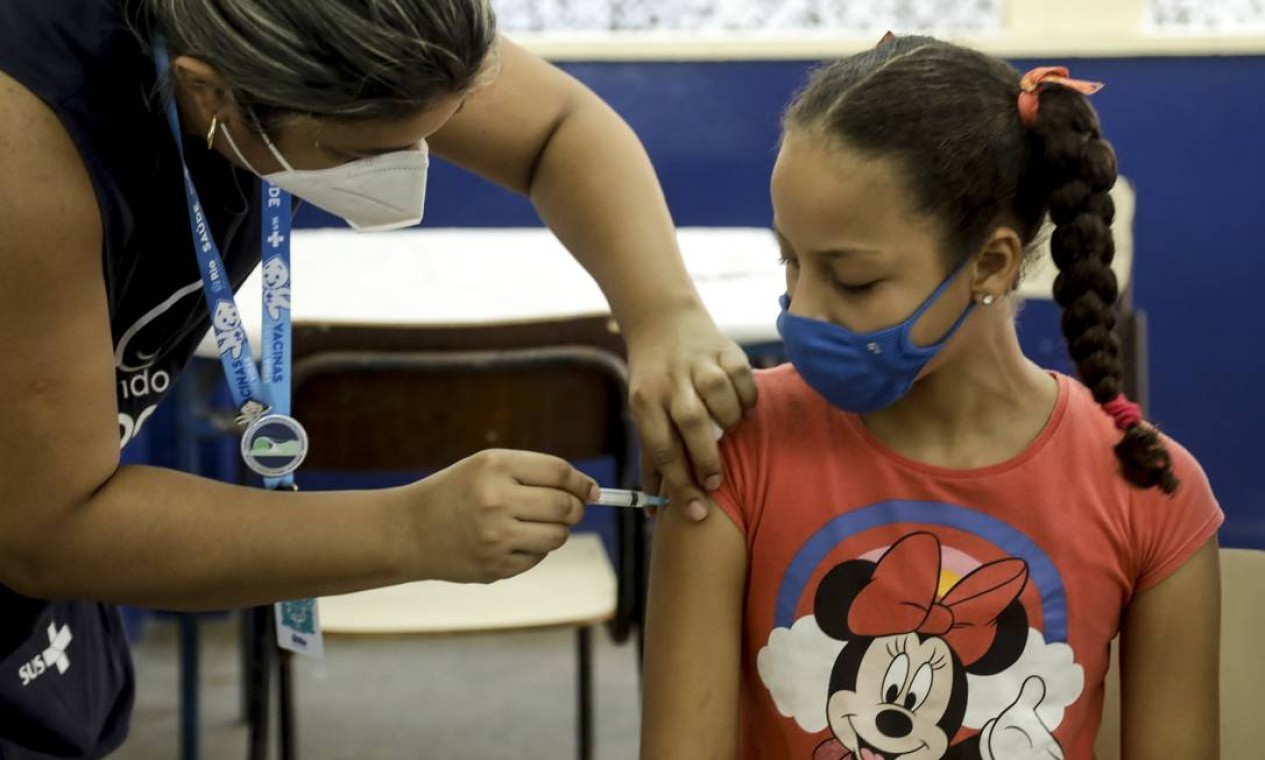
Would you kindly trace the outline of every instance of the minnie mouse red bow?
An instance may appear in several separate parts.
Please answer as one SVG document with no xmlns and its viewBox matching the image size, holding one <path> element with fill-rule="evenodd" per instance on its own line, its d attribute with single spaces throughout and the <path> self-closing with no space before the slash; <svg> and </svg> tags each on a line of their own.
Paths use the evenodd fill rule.
<svg viewBox="0 0 1265 760">
<path fill-rule="evenodd" d="M 929 533 L 916 533 L 903 538 L 891 547 L 879 561 L 867 586 L 858 593 L 849 611 L 847 625 L 856 634 L 873 637 L 915 633 L 938 636 L 944 639 L 966 666 L 976 662 L 991 648 L 995 639 L 997 618 L 1023 591 L 1029 574 L 1026 562 L 1016 558 L 1003 559 L 977 568 L 957 582 L 941 599 L 937 600 L 941 556 L 939 539 Z"/>
</svg>

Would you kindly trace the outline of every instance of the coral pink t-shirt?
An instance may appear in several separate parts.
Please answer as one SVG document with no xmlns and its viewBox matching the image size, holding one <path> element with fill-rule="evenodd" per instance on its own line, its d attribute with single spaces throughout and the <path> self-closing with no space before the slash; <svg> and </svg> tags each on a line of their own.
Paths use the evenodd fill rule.
<svg viewBox="0 0 1265 760">
<path fill-rule="evenodd" d="M 1201 468 L 1187 451 L 1167 439 L 1181 487 L 1173 497 L 1131 487 L 1121 477 L 1112 448 L 1121 435 L 1082 384 L 1059 374 L 1057 405 L 1043 432 L 1025 451 L 1003 464 L 975 470 L 950 470 L 917 463 L 892 452 L 869 433 L 858 416 L 838 411 L 810 389 L 789 364 L 757 375 L 761 400 L 753 417 L 721 442 L 727 480 L 715 500 L 746 536 L 749 563 L 743 637 L 740 757 L 803 760 L 933 760 L 937 758 L 1089 758 L 1099 726 L 1110 643 L 1132 596 L 1161 582 L 1213 536 L 1224 518 Z"/>
</svg>

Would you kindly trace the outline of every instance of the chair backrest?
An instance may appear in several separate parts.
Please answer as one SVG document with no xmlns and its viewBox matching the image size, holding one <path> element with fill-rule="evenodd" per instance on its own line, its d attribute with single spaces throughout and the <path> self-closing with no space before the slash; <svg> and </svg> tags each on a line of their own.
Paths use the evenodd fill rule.
<svg viewBox="0 0 1265 760">
<path fill-rule="evenodd" d="M 601 349 L 623 358 L 625 346 L 617 324 L 610 315 L 593 315 L 584 317 L 504 323 L 410 326 L 299 322 L 293 325 L 295 362 L 311 354 L 347 351 L 435 352 L 488 351 L 549 347 L 580 346 Z"/>
<path fill-rule="evenodd" d="M 293 408 L 308 432 L 312 443 L 304 468 L 329 471 L 413 471 L 441 468 L 483 449 L 494 448 L 524 449 L 551 454 L 573 461 L 609 455 L 615 457 L 621 477 L 626 469 L 631 428 L 625 417 L 627 390 L 626 370 L 621 359 L 604 351 L 579 346 L 499 351 L 406 352 L 342 351 L 309 355 L 294 366 Z"/>
<path fill-rule="evenodd" d="M 612 456 L 618 484 L 630 488 L 634 474 L 629 462 L 635 449 L 634 430 L 628 415 L 627 369 L 621 357 L 607 350 L 573 345 L 472 351 L 455 350 L 407 351 L 408 344 L 453 346 L 461 331 L 438 331 L 439 339 L 425 331 L 374 331 L 366 327 L 348 336 L 381 349 L 312 351 L 310 342 L 293 368 L 293 410 L 308 431 L 311 447 L 303 467 L 310 472 L 418 472 L 442 468 L 489 447 L 520 449 L 550 454 L 572 461 Z M 639 510 L 618 510 L 615 516 L 615 563 L 618 577 L 617 610 L 609 629 L 615 641 L 625 641 L 644 608 L 644 517 Z M 477 345 L 494 343 L 506 337 L 483 332 Z M 507 342 L 530 341 L 533 332 L 519 330 Z M 325 334 L 319 345 L 327 349 L 339 344 Z M 553 335 L 554 340 L 572 335 L 564 330 Z"/>
<path fill-rule="evenodd" d="M 1265 648 L 1261 647 L 1260 637 L 1265 628 L 1265 550 L 1221 549 L 1222 610 L 1220 688 L 1221 735 L 1221 756 L 1227 758 L 1258 757 L 1265 746 L 1265 721 L 1261 716 L 1260 687 L 1265 681 Z M 1117 648 L 1113 642 L 1111 669 L 1107 678 L 1103 721 L 1095 750 L 1098 760 L 1118 760 L 1120 756 L 1120 691 Z"/>
</svg>

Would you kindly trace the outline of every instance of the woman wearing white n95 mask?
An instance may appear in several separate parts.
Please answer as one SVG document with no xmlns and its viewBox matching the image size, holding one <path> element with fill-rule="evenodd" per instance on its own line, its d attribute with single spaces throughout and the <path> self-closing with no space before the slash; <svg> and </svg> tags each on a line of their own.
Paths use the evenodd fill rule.
<svg viewBox="0 0 1265 760">
<path fill-rule="evenodd" d="M 217 123 L 211 129 L 222 131 L 233 153 L 246 168 L 272 184 L 346 220 L 357 231 L 386 231 L 411 226 L 422 220 L 429 164 L 429 149 L 425 141 L 414 147 L 369 158 L 362 158 L 325 169 L 297 170 L 288 162 L 263 129 L 259 127 L 258 134 L 283 170 L 267 174 L 258 173 L 243 154 L 225 126 Z M 212 145 L 217 132 L 213 131 L 207 139 Z"/>
<path fill-rule="evenodd" d="M 755 400 L 746 360 L 706 315 L 681 263 L 665 202 L 645 153 L 627 126 L 595 96 L 571 78 L 496 35 L 488 0 L 4 0 L 0 5 L 0 362 L 0 628 L 0 756 L 101 756 L 123 741 L 131 699 L 130 665 L 112 602 L 180 609 L 228 608 L 325 595 L 420 579 L 488 581 L 520 573 L 562 543 L 596 486 L 562 461 L 525 452 L 478 455 L 416 484 L 386 491 L 294 494 L 234 487 L 159 468 L 120 466 L 119 454 L 168 392 L 209 323 L 202 254 L 214 244 L 223 257 L 211 272 L 239 286 L 260 260 L 261 178 L 366 230 L 414 224 L 422 215 L 428 150 L 530 197 L 542 217 L 601 285 L 627 339 L 635 405 L 651 479 L 689 512 L 721 478 L 710 419 L 732 426 Z M 221 349 L 243 349 L 230 297 L 215 304 Z M 241 406 L 247 419 L 263 407 L 254 400 Z"/>
</svg>

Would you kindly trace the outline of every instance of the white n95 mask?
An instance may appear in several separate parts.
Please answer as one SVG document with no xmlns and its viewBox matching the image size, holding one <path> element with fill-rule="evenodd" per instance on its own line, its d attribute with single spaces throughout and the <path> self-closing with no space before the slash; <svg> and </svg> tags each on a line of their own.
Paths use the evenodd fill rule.
<svg viewBox="0 0 1265 760">
<path fill-rule="evenodd" d="M 423 140 L 419 149 L 398 151 L 321 170 L 295 170 L 261 129 L 259 133 L 284 170 L 261 177 L 295 196 L 345 220 L 357 231 L 366 232 L 394 230 L 418 224 L 423 216 L 429 161 L 428 145 Z M 235 154 L 254 173 L 259 174 L 239 150 L 227 129 L 220 126 Z"/>
</svg>

